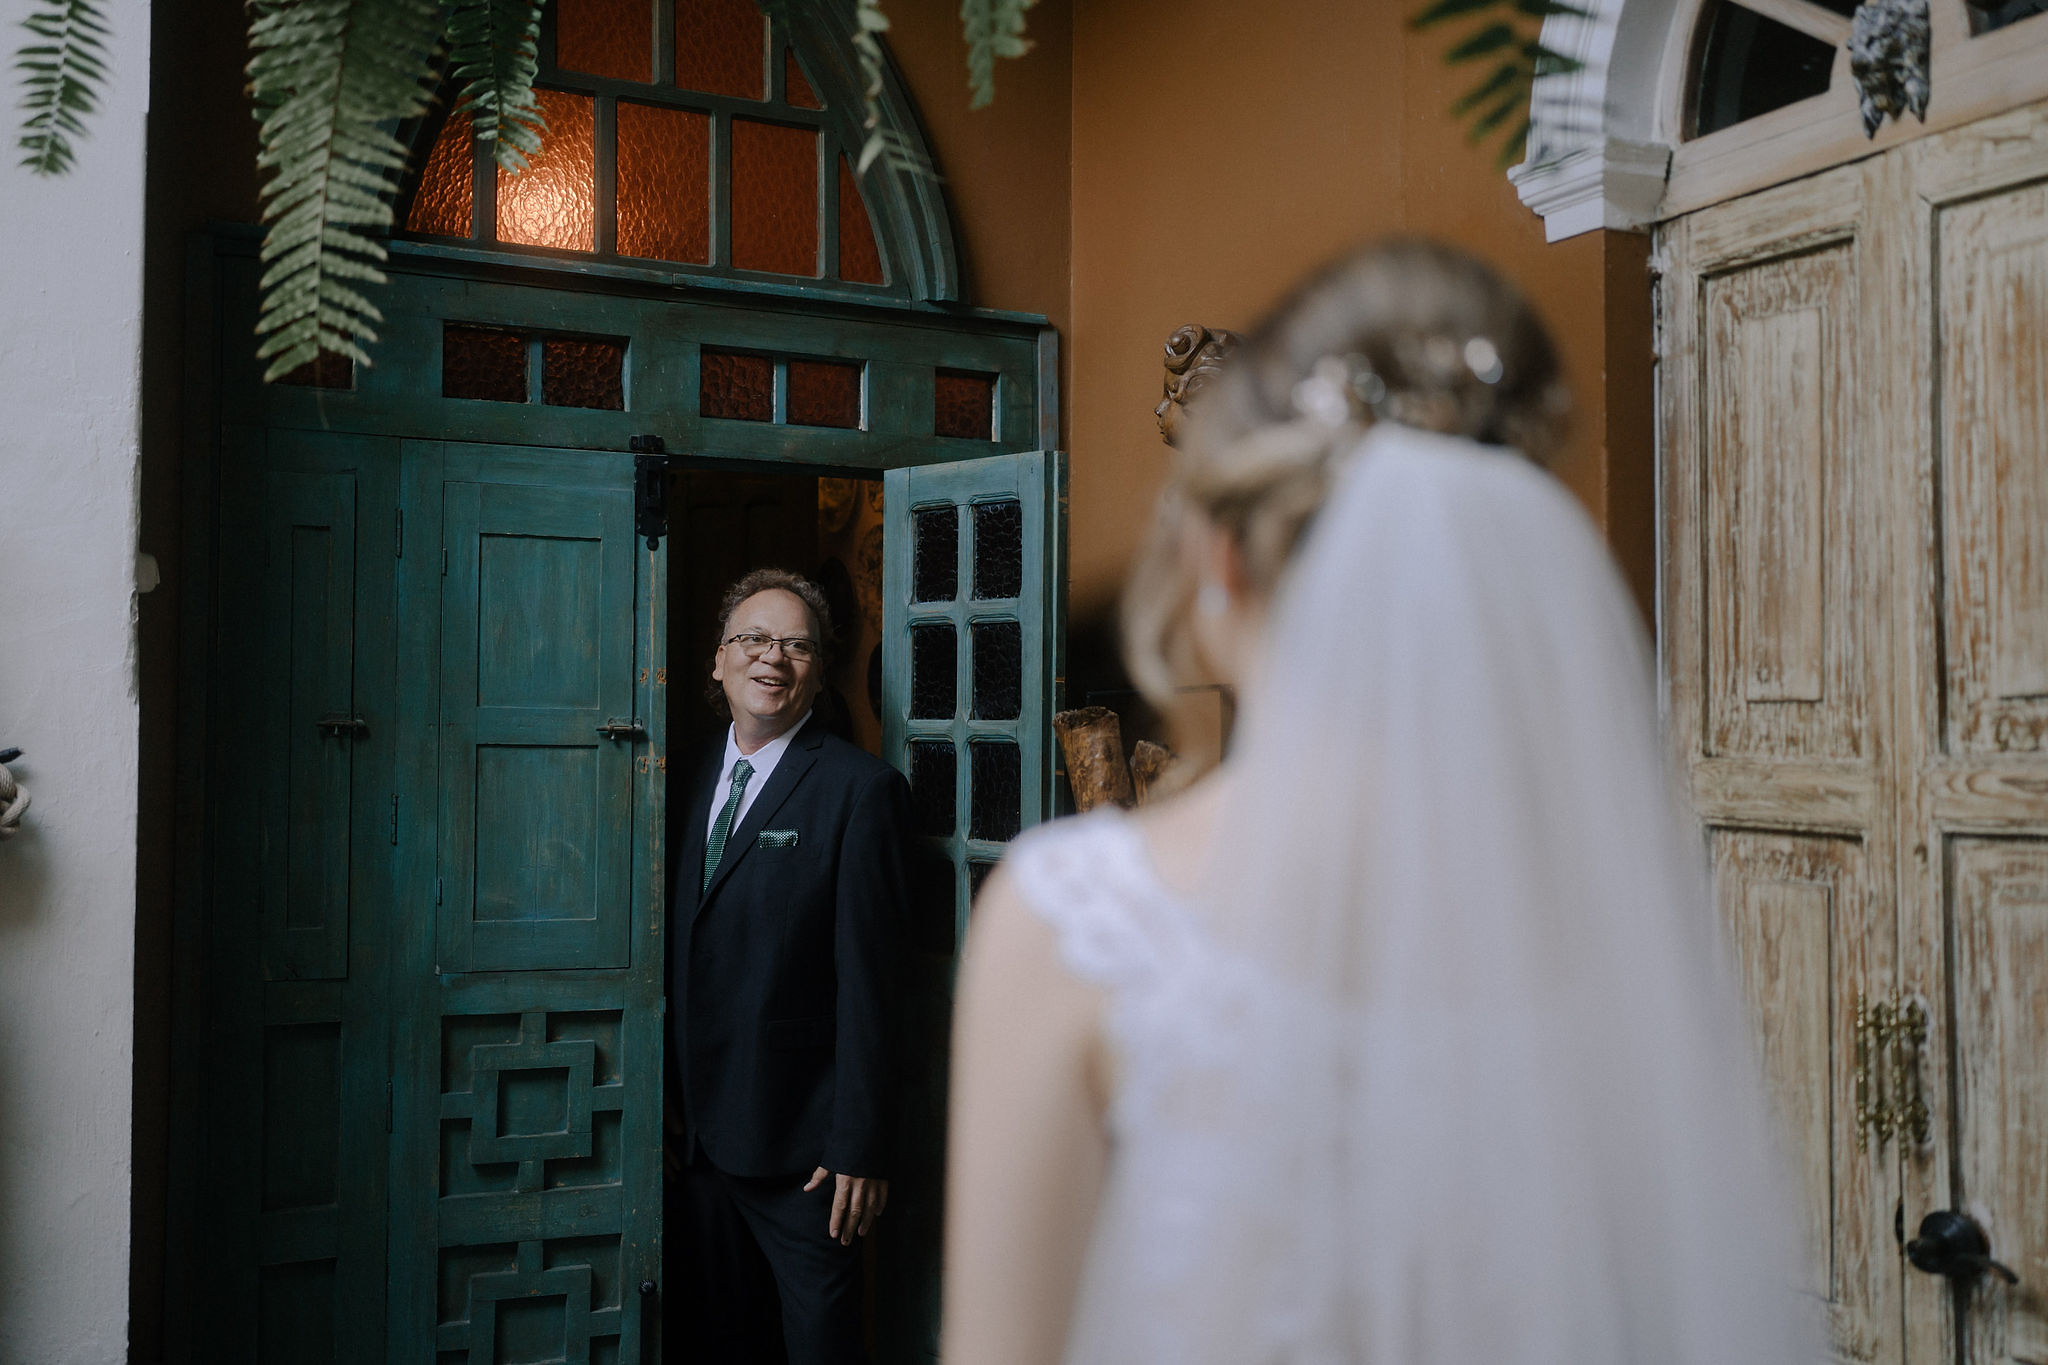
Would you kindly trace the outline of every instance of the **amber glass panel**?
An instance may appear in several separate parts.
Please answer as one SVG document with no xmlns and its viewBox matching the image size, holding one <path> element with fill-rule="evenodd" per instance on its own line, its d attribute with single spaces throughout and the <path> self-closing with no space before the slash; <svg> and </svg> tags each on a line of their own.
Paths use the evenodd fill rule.
<svg viewBox="0 0 2048 1365">
<path fill-rule="evenodd" d="M 551 90 L 535 90 L 547 128 L 541 149 L 526 170 L 514 176 L 501 168 L 497 172 L 497 238 L 503 242 L 577 251 L 594 250 L 594 147 L 593 100 L 587 96 Z"/>
<path fill-rule="evenodd" d="M 623 362 L 626 348 L 622 342 L 573 338 L 547 338 L 542 345 L 543 379 L 542 401 L 550 405 L 623 411 Z"/>
<path fill-rule="evenodd" d="M 787 367 L 786 419 L 789 424 L 857 429 L 861 422 L 861 364 L 853 362 L 790 360 Z"/>
<path fill-rule="evenodd" d="M 796 107 L 811 109 L 823 109 L 825 105 L 815 92 L 805 75 L 793 51 L 785 49 L 784 58 L 784 102 Z"/>
<path fill-rule="evenodd" d="M 431 149 L 406 225 L 409 232 L 439 236 L 470 237 L 473 226 L 474 166 L 470 118 L 464 113 L 448 117 Z"/>
<path fill-rule="evenodd" d="M 303 364 L 281 377 L 278 382 L 284 385 L 342 390 L 353 389 L 353 360 L 348 356 L 328 351 L 321 351 L 316 358 Z"/>
<path fill-rule="evenodd" d="M 562 69 L 645 83 L 652 79 L 652 8 L 648 0 L 556 0 L 556 62 Z"/>
<path fill-rule="evenodd" d="M 934 430 L 936 435 L 979 440 L 994 439 L 993 424 L 995 376 L 958 371 L 938 370 L 935 376 Z"/>
<path fill-rule="evenodd" d="M 732 264 L 737 268 L 791 275 L 816 276 L 818 265 L 817 206 L 818 182 L 816 131 L 736 118 L 732 122 L 731 197 Z"/>
<path fill-rule="evenodd" d="M 957 634 L 952 622 L 916 624 L 911 629 L 912 659 L 911 696 L 911 718 L 953 720 L 957 710 Z"/>
<path fill-rule="evenodd" d="M 444 325 L 442 393 L 447 397 L 517 403 L 527 402 L 527 371 L 526 338 L 514 332 L 449 324 Z"/>
<path fill-rule="evenodd" d="M 623 255 L 702 264 L 709 264 L 709 116 L 700 112 L 621 101 L 617 107 L 617 250 Z"/>
<path fill-rule="evenodd" d="M 973 597 L 982 600 L 1015 598 L 1021 595 L 1023 575 L 1023 510 L 1020 502 L 1011 500 L 973 505 Z"/>
<path fill-rule="evenodd" d="M 1021 826 L 1021 757 L 1019 747 L 1013 742 L 976 740 L 969 744 L 970 773 L 969 838 L 1004 841 L 1014 838 Z"/>
<path fill-rule="evenodd" d="M 701 353 L 700 374 L 700 416 L 762 422 L 773 421 L 773 363 L 768 357 L 707 349 Z"/>
<path fill-rule="evenodd" d="M 842 155 L 839 166 L 839 208 L 838 275 L 843 280 L 879 285 L 885 281 L 874 229 L 860 192 L 858 182 L 846 158 Z"/>
<path fill-rule="evenodd" d="M 957 823 L 955 788 L 957 756 L 953 742 L 918 740 L 910 743 L 909 781 L 911 785 L 914 823 L 918 833 L 941 838 L 953 836 Z"/>
<path fill-rule="evenodd" d="M 757 100 L 765 98 L 765 19 L 753 0 L 675 0 L 675 84 L 684 89 Z"/>
<path fill-rule="evenodd" d="M 920 602 L 948 601 L 958 594 L 958 508 L 949 505 L 915 511 L 913 518 L 913 600 Z"/>
</svg>

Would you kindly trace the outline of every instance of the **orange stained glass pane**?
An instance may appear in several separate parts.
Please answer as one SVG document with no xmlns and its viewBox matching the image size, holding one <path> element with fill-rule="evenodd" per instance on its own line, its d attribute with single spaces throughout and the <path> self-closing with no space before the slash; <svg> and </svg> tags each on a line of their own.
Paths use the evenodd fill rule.
<svg viewBox="0 0 2048 1365">
<path fill-rule="evenodd" d="M 736 268 L 812 277 L 818 273 L 817 184 L 818 134 L 814 131 L 737 118 L 732 122 L 731 169 L 731 263 Z"/>
<path fill-rule="evenodd" d="M 709 163 L 710 117 L 700 112 L 620 101 L 617 107 L 617 250 L 623 255 L 702 264 L 709 264 Z"/>
<path fill-rule="evenodd" d="M 445 122 L 430 151 L 417 194 L 406 222 L 407 231 L 428 235 L 469 237 L 473 230 L 474 163 L 470 117 L 465 114 L 452 114 Z"/>
<path fill-rule="evenodd" d="M 586 252 L 594 249 L 594 145 L 593 100 L 588 96 L 538 88 L 535 93 L 547 126 L 540 151 L 524 171 L 514 176 L 500 167 L 497 172 L 497 239 L 504 242 Z"/>
<path fill-rule="evenodd" d="M 556 0 L 556 62 L 562 69 L 639 82 L 652 80 L 652 8 L 650 0 Z"/>
<path fill-rule="evenodd" d="M 991 441 L 994 437 L 994 404 L 996 375 L 940 369 L 935 374 L 934 401 L 934 431 L 937 436 Z"/>
<path fill-rule="evenodd" d="M 810 109 L 824 109 L 824 103 L 817 95 L 805 75 L 793 51 L 784 49 L 784 70 L 785 74 L 784 97 L 786 102 L 792 106 Z"/>
<path fill-rule="evenodd" d="M 841 362 L 791 359 L 787 365 L 786 419 L 789 424 L 841 428 L 859 428 L 861 416 L 861 381 L 862 365 L 857 362 Z"/>
<path fill-rule="evenodd" d="M 846 157 L 842 156 L 839 163 L 838 258 L 838 274 L 842 280 L 880 285 L 885 279 L 873 226 L 859 189 L 858 181 Z"/>
<path fill-rule="evenodd" d="M 527 348 L 525 336 L 515 332 L 444 323 L 442 389 L 444 397 L 515 403 L 527 402 Z"/>
<path fill-rule="evenodd" d="M 545 338 L 542 343 L 543 372 L 542 401 L 548 405 L 613 410 L 623 410 L 623 374 L 624 344 L 617 341 L 570 338 Z"/>
<path fill-rule="evenodd" d="M 304 363 L 280 378 L 277 382 L 284 385 L 345 390 L 354 388 L 354 363 L 351 357 L 322 349 L 315 359 Z"/>
<path fill-rule="evenodd" d="M 765 54 L 766 20 L 753 0 L 675 0 L 675 84 L 684 89 L 757 100 L 765 99 Z"/>
<path fill-rule="evenodd" d="M 773 421 L 774 362 L 767 357 L 705 348 L 700 354 L 700 416 L 761 422 Z"/>
</svg>

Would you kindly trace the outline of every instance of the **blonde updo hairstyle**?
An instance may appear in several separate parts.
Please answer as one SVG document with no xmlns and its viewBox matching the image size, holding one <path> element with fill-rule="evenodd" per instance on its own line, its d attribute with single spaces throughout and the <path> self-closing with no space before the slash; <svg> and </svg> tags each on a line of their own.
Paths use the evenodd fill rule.
<svg viewBox="0 0 2048 1365">
<path fill-rule="evenodd" d="M 1253 332 L 1188 411 L 1191 423 L 1123 598 L 1123 649 L 1132 681 L 1154 706 L 1171 711 L 1177 690 L 1201 677 L 1188 620 L 1197 592 L 1182 544 L 1193 517 L 1226 531 L 1237 544 L 1250 591 L 1270 595 L 1328 491 L 1335 457 L 1353 448 L 1366 428 L 1379 420 L 1466 437 L 1546 462 L 1561 439 L 1568 402 L 1552 342 L 1521 292 L 1473 256 L 1429 241 L 1395 240 L 1355 251 L 1310 279 Z"/>
</svg>

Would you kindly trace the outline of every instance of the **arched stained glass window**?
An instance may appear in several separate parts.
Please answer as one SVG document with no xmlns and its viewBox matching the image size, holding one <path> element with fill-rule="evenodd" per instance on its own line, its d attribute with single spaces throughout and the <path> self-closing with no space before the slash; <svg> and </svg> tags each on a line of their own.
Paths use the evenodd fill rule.
<svg viewBox="0 0 2048 1365">
<path fill-rule="evenodd" d="M 445 119 L 428 153 L 404 223 L 412 235 L 674 265 L 882 287 L 894 282 L 850 156 L 859 133 L 857 109 L 833 108 L 807 70 L 783 18 L 748 0 L 553 0 L 542 34 L 537 92 L 546 127 L 542 149 L 520 175 L 497 169 L 461 114 Z"/>
</svg>

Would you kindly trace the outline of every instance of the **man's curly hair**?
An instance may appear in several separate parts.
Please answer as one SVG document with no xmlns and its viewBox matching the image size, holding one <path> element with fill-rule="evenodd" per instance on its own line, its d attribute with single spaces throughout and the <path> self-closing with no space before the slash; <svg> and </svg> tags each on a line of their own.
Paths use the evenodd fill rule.
<svg viewBox="0 0 2048 1365">
<path fill-rule="evenodd" d="M 835 661 L 835 630 L 829 603 L 822 589 L 812 581 L 794 572 L 778 568 L 760 568 L 750 572 L 729 587 L 721 599 L 718 620 L 718 642 L 714 644 L 714 657 L 728 633 L 732 617 L 744 602 L 763 591 L 780 590 L 794 594 L 804 603 L 812 618 L 819 647 L 813 666 L 827 672 Z M 730 708 L 721 683 L 715 678 L 707 677 L 707 699 L 720 716 L 730 716 Z"/>
</svg>

